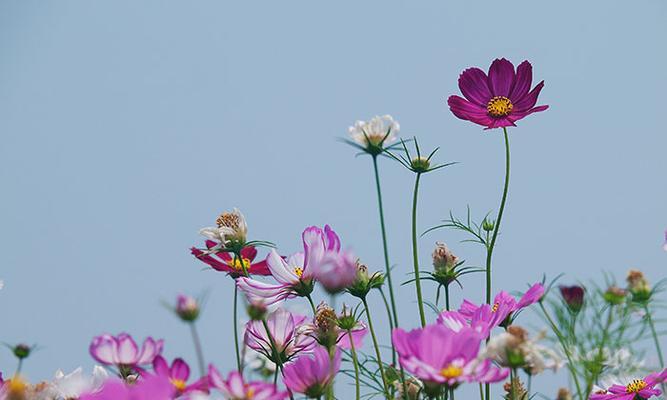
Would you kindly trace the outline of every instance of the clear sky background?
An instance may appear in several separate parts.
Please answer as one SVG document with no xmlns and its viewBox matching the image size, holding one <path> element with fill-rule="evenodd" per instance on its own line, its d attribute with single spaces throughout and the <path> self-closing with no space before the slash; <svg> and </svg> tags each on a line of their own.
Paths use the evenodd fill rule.
<svg viewBox="0 0 667 400">
<path fill-rule="evenodd" d="M 610 271 L 622 280 L 628 267 L 642 268 L 653 281 L 664 277 L 667 255 L 661 248 L 667 217 L 665 106 L 667 54 L 665 50 L 667 3 L 660 0 L 634 1 L 378 2 L 62 1 L 1 0 L 0 4 L 0 247 L 0 278 L 6 281 L 0 296 L 0 340 L 40 344 L 24 370 L 31 379 L 49 378 L 57 368 L 92 367 L 87 348 L 94 334 L 127 331 L 140 339 L 148 335 L 165 338 L 168 357 L 181 355 L 195 362 L 188 330 L 159 304 L 181 292 L 211 294 L 200 325 L 208 358 L 227 372 L 234 364 L 230 324 L 232 281 L 224 275 L 204 271 L 187 249 L 202 242 L 197 229 L 212 224 L 219 211 L 238 206 L 246 213 L 252 237 L 276 242 L 285 253 L 299 250 L 301 230 L 308 225 L 329 223 L 373 269 L 383 268 L 370 160 L 337 141 L 354 121 L 389 112 L 401 123 L 403 136 L 418 136 L 424 148 L 442 147 L 437 159 L 461 164 L 424 177 L 419 220 L 420 230 L 433 226 L 452 210 L 461 216 L 469 204 L 477 217 L 498 207 L 503 173 L 502 135 L 454 118 L 446 106 L 446 97 L 457 92 L 457 75 L 467 66 L 487 67 L 495 57 L 532 61 L 535 81 L 547 81 L 538 104 L 550 104 L 549 111 L 530 116 L 511 131 L 513 169 L 508 208 L 495 259 L 494 287 L 517 291 L 547 275 L 567 274 L 565 280 L 600 279 L 600 271 Z M 391 255 L 400 280 L 410 271 L 409 220 L 413 175 L 388 160 L 382 163 Z M 482 252 L 453 232 L 441 231 L 422 239 L 420 255 L 426 266 L 435 240 L 447 241 L 457 254 L 474 265 L 483 263 Z M 399 311 L 404 326 L 418 325 L 413 286 L 401 287 Z M 482 300 L 483 277 L 479 275 L 465 278 L 466 297 Z M 16 363 L 8 351 L 0 351 L 0 372 L 12 373 Z M 566 380 L 546 374 L 532 386 L 552 388 Z"/>
</svg>

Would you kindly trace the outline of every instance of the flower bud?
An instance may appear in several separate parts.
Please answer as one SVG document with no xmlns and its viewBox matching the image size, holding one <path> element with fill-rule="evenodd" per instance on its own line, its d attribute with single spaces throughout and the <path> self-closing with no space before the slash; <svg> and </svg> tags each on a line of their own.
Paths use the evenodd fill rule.
<svg viewBox="0 0 667 400">
<path fill-rule="evenodd" d="M 611 305 L 617 305 L 622 304 L 625 300 L 627 292 L 623 289 L 616 286 L 610 286 L 605 292 L 603 296 L 605 301 Z"/>
<path fill-rule="evenodd" d="M 315 335 L 317 342 L 328 349 L 333 348 L 336 344 L 338 337 L 338 319 L 334 310 L 323 301 L 317 308 L 314 320 L 314 324 L 316 328 Z"/>
<path fill-rule="evenodd" d="M 490 232 L 494 230 L 495 226 L 495 221 L 484 218 L 484 220 L 482 222 L 482 229 L 487 232 Z"/>
<path fill-rule="evenodd" d="M 373 275 L 369 275 L 367 266 L 357 260 L 356 268 L 357 268 L 356 280 L 346 289 L 350 294 L 361 299 L 365 298 L 371 289 L 380 288 L 384 282 L 384 275 L 376 271 Z"/>
<path fill-rule="evenodd" d="M 448 274 L 456 265 L 458 262 L 458 257 L 451 252 L 448 248 L 445 243 L 440 242 L 436 242 L 436 246 L 432 254 L 433 264 L 434 269 L 436 273 Z"/>
<path fill-rule="evenodd" d="M 427 158 L 422 156 L 414 157 L 411 161 L 411 165 L 412 169 L 416 172 L 422 173 L 428 171 L 430 167 L 430 162 Z"/>
<path fill-rule="evenodd" d="M 562 297 L 570 312 L 577 315 L 583 306 L 585 292 L 583 287 L 576 285 L 571 286 L 560 286 L 559 289 Z"/>
<path fill-rule="evenodd" d="M 259 301 L 253 301 L 248 305 L 247 310 L 248 315 L 252 321 L 260 321 L 264 319 L 267 313 L 267 307 L 263 302 Z"/>
<path fill-rule="evenodd" d="M 564 388 L 560 388 L 558 391 L 556 400 L 573 400 L 573 399 L 572 395 L 568 389 Z"/>
<path fill-rule="evenodd" d="M 649 283 L 642 272 L 638 270 L 630 269 L 626 278 L 628 285 L 628 289 L 632 295 L 633 301 L 641 303 L 645 302 L 649 300 L 651 296 L 651 288 Z"/>
<path fill-rule="evenodd" d="M 14 355 L 19 359 L 23 359 L 27 358 L 30 354 L 32 350 L 33 349 L 29 346 L 25 344 L 17 344 L 12 350 Z"/>
<path fill-rule="evenodd" d="M 422 386 L 420 385 L 419 381 L 414 378 L 407 379 L 405 384 L 405 388 L 407 392 L 407 400 L 419 400 L 419 394 L 422 390 Z M 398 379 L 393 382 L 394 387 L 397 389 L 397 395 L 396 399 L 403 399 L 406 397 L 402 394 L 404 390 L 403 383 Z"/>
<path fill-rule="evenodd" d="M 341 313 L 338 317 L 337 321 L 339 328 L 345 331 L 349 331 L 353 329 L 357 326 L 358 322 L 357 318 L 354 314 L 351 309 L 344 304 L 343 309 Z"/>
<path fill-rule="evenodd" d="M 176 314 L 185 322 L 191 322 L 195 321 L 198 317 L 200 312 L 200 307 L 196 299 L 192 297 L 181 294 L 177 298 L 177 303 L 175 309 Z"/>
</svg>

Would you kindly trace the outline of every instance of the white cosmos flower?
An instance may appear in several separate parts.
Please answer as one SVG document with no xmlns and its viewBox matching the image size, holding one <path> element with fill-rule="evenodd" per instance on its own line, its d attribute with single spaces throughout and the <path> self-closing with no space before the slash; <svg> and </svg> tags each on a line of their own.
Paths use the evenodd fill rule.
<svg viewBox="0 0 667 400">
<path fill-rule="evenodd" d="M 62 370 L 58 370 L 55 374 L 50 386 L 50 390 L 55 399 L 65 399 L 78 398 L 81 394 L 94 391 L 100 388 L 104 381 L 109 377 L 107 371 L 103 368 L 99 366 L 95 366 L 91 375 L 85 375 L 81 367 L 78 368 L 66 375 Z"/>
<path fill-rule="evenodd" d="M 515 326 L 511 326 L 508 332 L 504 332 L 492 338 L 491 339 L 482 353 L 481 357 L 495 360 L 502 366 L 509 366 L 509 361 L 508 356 L 510 352 L 522 354 L 524 362 L 523 368 L 527 370 L 532 376 L 543 372 L 547 369 L 551 369 L 555 372 L 565 364 L 562 359 L 554 350 L 536 343 L 545 336 L 541 334 L 534 339 L 528 339 L 526 331 Z"/>
<path fill-rule="evenodd" d="M 217 227 L 206 227 L 201 229 L 199 233 L 209 239 L 218 242 L 224 246 L 230 241 L 246 242 L 248 228 L 243 214 L 235 207 L 232 212 L 223 212 L 216 220 Z"/>
<path fill-rule="evenodd" d="M 379 146 L 381 142 L 383 146 L 394 142 L 400 129 L 399 123 L 393 119 L 390 115 L 374 116 L 370 121 L 356 121 L 355 124 L 348 129 L 351 139 L 358 144 L 364 147 L 371 145 Z"/>
</svg>

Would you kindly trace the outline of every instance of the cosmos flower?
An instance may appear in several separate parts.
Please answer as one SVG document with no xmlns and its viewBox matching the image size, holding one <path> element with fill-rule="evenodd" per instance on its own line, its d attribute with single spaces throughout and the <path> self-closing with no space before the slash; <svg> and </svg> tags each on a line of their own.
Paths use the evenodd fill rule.
<svg viewBox="0 0 667 400">
<path fill-rule="evenodd" d="M 344 304 L 342 313 L 338 316 L 333 309 L 324 302 L 318 305 L 314 318 L 311 322 L 305 323 L 299 328 L 299 333 L 307 335 L 313 338 L 321 345 L 327 348 L 337 346 L 347 350 L 351 349 L 352 342 L 357 350 L 363 345 L 363 340 L 368 332 L 366 325 Z"/>
<path fill-rule="evenodd" d="M 313 276 L 330 294 L 334 294 L 344 290 L 355 282 L 357 277 L 357 257 L 348 252 L 332 252 L 326 253 L 319 264 L 313 268 Z"/>
<path fill-rule="evenodd" d="M 641 379 L 634 379 L 625 385 L 615 384 L 606 389 L 599 390 L 590 395 L 590 400 L 625 400 L 648 399 L 652 397 L 661 395 L 661 391 L 654 387 L 667 379 L 667 368 L 659 373 L 653 373 Z"/>
<path fill-rule="evenodd" d="M 544 85 L 544 80 L 531 90 L 532 76 L 532 65 L 527 61 L 522 62 L 515 71 L 512 63 L 504 58 L 494 60 L 489 69 L 488 74 L 478 68 L 468 68 L 459 76 L 459 87 L 464 98 L 454 95 L 449 97 L 448 102 L 451 111 L 456 117 L 476 123 L 490 129 L 502 127 L 515 126 L 515 122 L 533 113 L 546 110 L 548 105 L 536 106 L 538 96 Z"/>
<path fill-rule="evenodd" d="M 494 299 L 494 303 L 490 307 L 490 313 L 483 312 L 484 317 L 488 325 L 489 330 L 495 327 L 503 325 L 504 326 L 510 325 L 512 320 L 517 314 L 521 310 L 539 301 L 542 297 L 544 293 L 544 287 L 540 282 L 530 287 L 526 293 L 517 301 L 515 298 L 504 291 L 499 292 Z M 479 309 L 489 307 L 489 305 L 478 306 L 468 300 L 464 300 L 458 311 L 467 318 L 472 318 Z"/>
<path fill-rule="evenodd" d="M 292 391 L 303 394 L 310 398 L 318 398 L 324 394 L 338 372 L 340 368 L 341 358 L 341 354 L 340 350 L 336 348 L 332 361 L 327 350 L 323 346 L 318 346 L 314 351 L 313 357 L 305 356 L 300 357 L 294 362 L 288 364 L 284 367 L 283 376 L 285 385 Z"/>
<path fill-rule="evenodd" d="M 72 399 L 77 398 L 82 394 L 93 392 L 99 389 L 104 382 L 109 376 L 106 370 L 99 366 L 94 366 L 92 375 L 88 376 L 83 373 L 83 369 L 80 367 L 67 374 L 60 370 L 56 372 L 52 381 L 49 386 L 51 394 L 56 398 Z"/>
<path fill-rule="evenodd" d="M 273 304 L 288 298 L 310 295 L 313 289 L 314 270 L 332 253 L 340 252 L 341 243 L 338 236 L 328 224 L 323 229 L 313 226 L 306 228 L 302 234 L 304 252 L 295 253 L 285 259 L 272 249 L 266 261 L 272 275 L 278 283 L 276 284 L 262 282 L 254 279 L 243 277 L 236 280 L 238 288 L 243 291 L 250 302 L 263 302 L 268 305 Z"/>
<path fill-rule="evenodd" d="M 246 328 L 244 336 L 244 342 L 250 348 L 261 353 L 274 363 L 280 364 L 286 362 L 302 351 L 309 351 L 314 345 L 314 338 L 300 333 L 300 328 L 306 320 L 306 316 L 295 315 L 284 309 L 279 308 L 268 315 L 266 321 L 271 337 L 269 337 L 262 321 L 250 321 L 246 324 Z M 280 360 L 276 360 L 271 347 L 271 339 L 275 345 Z"/>
<path fill-rule="evenodd" d="M 564 301 L 570 311 L 575 314 L 579 312 L 583 306 L 584 300 L 585 291 L 584 287 L 577 285 L 569 286 L 559 285 L 559 290 Z"/>
<path fill-rule="evenodd" d="M 237 400 L 283 400 L 289 396 L 288 392 L 279 391 L 275 385 L 260 381 L 250 382 L 246 383 L 241 375 L 238 371 L 234 371 L 229 374 L 227 379 L 224 379 L 217 369 L 213 365 L 209 365 L 209 381 L 210 387 L 220 391 L 226 399 Z"/>
<path fill-rule="evenodd" d="M 407 332 L 400 328 L 393 329 L 392 340 L 398 354 L 400 363 L 406 370 L 423 381 L 428 391 L 440 390 L 442 386 L 454 387 L 464 382 L 474 382 L 489 383 L 501 381 L 508 375 L 508 370 L 495 367 L 489 359 L 478 359 L 479 351 L 483 336 L 469 327 L 464 327 L 457 332 L 440 324 L 435 324 Z"/>
<path fill-rule="evenodd" d="M 242 244 L 246 242 L 248 229 L 244 216 L 237 208 L 234 208 L 232 212 L 223 212 L 216 220 L 216 227 L 210 227 L 202 228 L 199 233 L 209 239 L 218 242 L 219 246 L 224 248 L 231 244 Z"/>
<path fill-rule="evenodd" d="M 175 398 L 176 394 L 175 388 L 166 377 L 162 377 L 149 374 L 145 374 L 142 379 L 137 380 L 134 384 L 129 385 L 120 380 L 114 378 L 107 380 L 99 391 L 82 395 L 78 400 L 171 400 Z"/>
<path fill-rule="evenodd" d="M 150 364 L 162 352 L 163 344 L 163 340 L 155 340 L 149 336 L 144 342 L 140 350 L 132 337 L 126 333 L 122 333 L 117 336 L 106 334 L 93 338 L 89 348 L 89 352 L 94 359 L 104 365 L 113 365 L 121 368 L 128 368 L 132 369 L 142 365 Z"/>
<path fill-rule="evenodd" d="M 541 373 L 546 369 L 550 369 L 555 372 L 563 365 L 563 361 L 555 351 L 538 343 L 545 335 L 541 333 L 536 339 L 529 339 L 528 334 L 524 329 L 518 326 L 513 325 L 508 327 L 507 331 L 493 337 L 487 344 L 482 354 L 482 357 L 492 359 L 502 366 L 522 369 L 531 375 L 536 375 Z"/>
<path fill-rule="evenodd" d="M 174 387 L 177 393 L 180 394 L 196 391 L 207 391 L 207 379 L 203 378 L 189 385 L 187 383 L 190 376 L 190 369 L 188 364 L 183 359 L 179 358 L 174 359 L 170 367 L 162 356 L 156 356 L 153 362 L 153 369 L 155 374 L 159 377 L 167 378 Z"/>
<path fill-rule="evenodd" d="M 256 247 L 250 246 L 245 246 L 240 252 L 241 260 L 235 258 L 227 252 L 219 250 L 218 243 L 208 240 L 205 243 L 208 250 L 199 249 L 192 246 L 191 253 L 197 258 L 210 266 L 215 270 L 228 273 L 233 277 L 243 276 L 243 266 L 250 275 L 270 275 L 271 273 L 268 268 L 265 260 L 254 263 L 257 253 Z"/>
<path fill-rule="evenodd" d="M 356 121 L 355 124 L 348 129 L 350 137 L 357 144 L 364 148 L 375 147 L 381 148 L 394 142 L 400 129 L 399 123 L 393 119 L 391 115 L 374 116 L 370 121 Z"/>
</svg>

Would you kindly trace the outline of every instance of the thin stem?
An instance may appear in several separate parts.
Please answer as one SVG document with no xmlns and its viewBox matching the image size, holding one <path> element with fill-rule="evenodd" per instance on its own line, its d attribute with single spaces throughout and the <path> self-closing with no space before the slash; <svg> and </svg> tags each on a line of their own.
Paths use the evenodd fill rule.
<svg viewBox="0 0 667 400">
<path fill-rule="evenodd" d="M 450 391 L 450 395 L 449 400 L 454 400 L 454 388 L 450 388 L 449 391 Z"/>
<path fill-rule="evenodd" d="M 418 251 L 417 242 L 417 209 L 419 185 L 421 173 L 417 173 L 415 183 L 413 196 L 412 217 L 412 239 L 413 261 L 415 279 L 415 283 L 421 323 L 421 327 L 425 327 L 426 323 L 423 302 L 419 269 Z"/>
<path fill-rule="evenodd" d="M 14 375 L 16 378 L 20 374 L 23 364 L 23 358 L 19 358 L 18 361 L 18 365 Z"/>
<path fill-rule="evenodd" d="M 484 397 L 483 384 L 481 383 L 479 383 L 479 388 L 480 400 L 484 400 L 486 398 Z"/>
<path fill-rule="evenodd" d="M 399 324 L 397 310 L 393 286 L 391 272 L 386 234 L 386 229 L 385 225 L 382 195 L 377 160 L 377 155 L 372 157 L 373 161 L 374 170 L 377 194 L 382 238 L 385 264 L 385 270 L 390 296 L 393 318 L 393 323 L 396 328 Z M 395 360 L 395 351 L 392 344 L 392 350 Z"/>
<path fill-rule="evenodd" d="M 356 400 L 360 400 L 360 388 L 359 369 L 357 355 L 351 330 L 348 330 L 348 335 L 350 340 L 352 360 L 353 362 L 355 374 L 355 386 Z"/>
<path fill-rule="evenodd" d="M 449 288 L 449 284 L 445 285 L 445 294 L 446 306 L 446 310 L 449 311 L 450 309 L 450 303 Z"/>
<path fill-rule="evenodd" d="M 511 400 L 517 400 L 516 397 L 516 386 L 515 382 L 516 374 L 516 369 L 511 367 L 510 372 L 510 396 Z"/>
<path fill-rule="evenodd" d="M 242 366 L 239 347 L 238 328 L 238 316 L 237 318 L 238 312 L 238 287 L 234 283 L 234 290 L 233 313 L 233 325 L 234 335 L 235 349 L 237 364 L 237 370 L 242 374 Z"/>
<path fill-rule="evenodd" d="M 653 339 L 656 347 L 656 351 L 657 351 L 661 369 L 664 368 L 665 364 L 657 332 L 647 303 L 646 305 L 645 303 L 644 308 L 646 315 L 647 321 L 649 324 L 652 334 Z M 665 392 L 666 386 L 664 382 L 661 382 L 661 387 L 664 394 Z"/>
<path fill-rule="evenodd" d="M 609 305 L 607 320 L 602 332 L 602 338 L 599 345 L 596 360 L 596 369 L 591 377 L 591 381 L 587 383 L 586 394 L 589 394 L 591 391 L 594 383 L 596 383 L 598 378 L 601 374 L 604 362 L 604 349 L 608 338 L 609 330 L 613 321 L 613 306 Z"/>
<path fill-rule="evenodd" d="M 378 343 L 373 324 L 370 312 L 366 298 L 362 298 L 362 300 L 367 318 L 369 328 L 373 342 L 376 355 L 377 361 L 381 376 L 383 384 L 384 393 L 387 398 L 390 398 L 388 388 L 388 386 L 385 374 Z"/>
<path fill-rule="evenodd" d="M 311 307 L 313 314 L 314 317 L 317 312 L 316 308 L 312 299 L 312 296 L 309 294 L 305 296 L 307 297 L 307 298 Z"/>
<path fill-rule="evenodd" d="M 200 371 L 200 376 L 202 377 L 206 376 L 205 362 L 204 359 L 201 343 L 198 332 L 196 328 L 196 324 L 193 320 L 190 324 L 191 333 L 193 340 L 197 358 Z"/>
<path fill-rule="evenodd" d="M 560 331 L 548 313 L 542 302 L 539 302 L 539 305 L 545 317 L 549 323 L 552 329 L 556 335 L 562 347 L 568 361 L 566 365 L 570 371 L 571 376 L 575 384 L 577 390 L 577 394 L 579 399 L 583 399 L 582 393 L 576 370 L 575 370 L 571 355 L 567 344 L 565 338 Z"/>
</svg>

